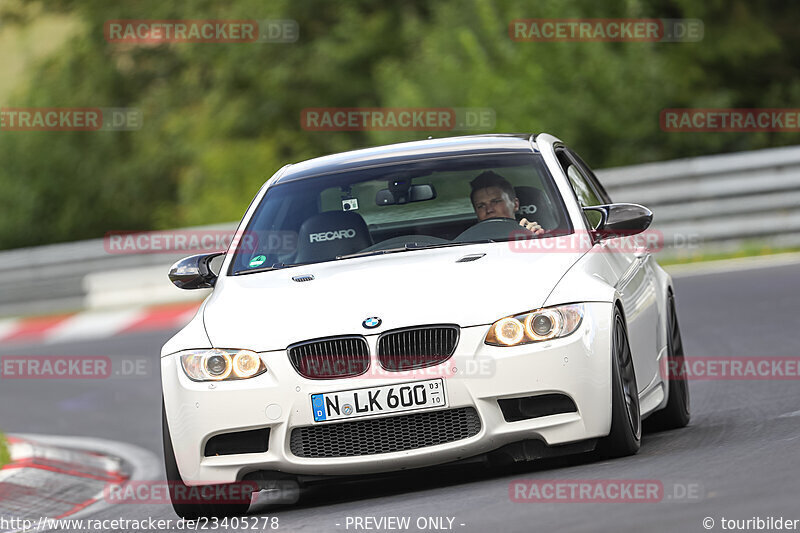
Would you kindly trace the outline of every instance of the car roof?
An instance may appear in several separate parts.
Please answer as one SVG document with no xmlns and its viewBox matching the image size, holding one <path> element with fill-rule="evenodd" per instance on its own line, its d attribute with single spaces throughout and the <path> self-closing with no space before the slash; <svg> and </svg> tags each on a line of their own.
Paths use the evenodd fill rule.
<svg viewBox="0 0 800 533">
<path fill-rule="evenodd" d="M 445 157 L 509 152 L 514 153 L 533 152 L 535 149 L 531 143 L 533 134 L 490 134 L 431 139 L 386 145 L 344 152 L 315 158 L 287 166 L 273 184 L 283 183 L 359 168 L 378 166 L 406 161 Z"/>
</svg>

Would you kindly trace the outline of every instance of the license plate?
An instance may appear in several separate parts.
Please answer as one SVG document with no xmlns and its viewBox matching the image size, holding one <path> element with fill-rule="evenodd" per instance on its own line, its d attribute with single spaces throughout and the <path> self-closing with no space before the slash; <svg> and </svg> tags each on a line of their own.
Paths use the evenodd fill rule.
<svg viewBox="0 0 800 533">
<path fill-rule="evenodd" d="M 367 388 L 312 395 L 311 400 L 315 423 L 319 422 L 353 418 L 370 415 L 391 413 L 447 406 L 447 402 L 442 379 L 429 380 Z"/>
</svg>

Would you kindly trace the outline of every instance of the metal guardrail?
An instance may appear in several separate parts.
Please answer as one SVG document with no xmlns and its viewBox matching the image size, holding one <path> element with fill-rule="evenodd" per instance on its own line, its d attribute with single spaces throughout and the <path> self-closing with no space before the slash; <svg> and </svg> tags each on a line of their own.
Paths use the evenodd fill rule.
<svg viewBox="0 0 800 533">
<path fill-rule="evenodd" d="M 103 238 L 76 242 L 48 245 L 0 252 L 0 316 L 8 316 L 67 312 L 87 308 L 87 277 L 103 273 L 118 273 L 117 285 L 124 288 L 139 288 L 143 282 L 153 284 L 150 278 L 142 280 L 142 272 L 160 270 L 159 283 L 163 282 L 166 289 L 176 291 L 173 301 L 180 301 L 185 292 L 171 286 L 166 277 L 168 266 L 189 253 L 168 254 L 164 253 L 144 254 L 111 254 L 106 251 Z M 201 228 L 207 229 L 235 231 L 236 223 Z"/>
<path fill-rule="evenodd" d="M 778 247 L 800 246 L 800 147 L 795 146 L 729 154 L 717 155 L 608 169 L 596 173 L 614 201 L 641 203 L 654 211 L 653 229 L 663 231 L 666 244 L 685 242 L 687 237 L 693 237 L 705 251 L 737 248 L 750 241 Z M 680 254 L 685 250 L 665 249 L 665 253 Z"/>
<path fill-rule="evenodd" d="M 773 246 L 800 246 L 800 146 L 692 158 L 601 170 L 596 173 L 615 201 L 640 203 L 654 210 L 653 229 L 663 231 L 666 248 L 659 255 L 687 255 L 701 251 L 732 249 L 750 241 Z M 98 301 L 106 305 L 116 297 L 112 294 L 88 295 L 91 291 L 105 291 L 114 286 L 133 294 L 139 286 L 144 299 L 153 293 L 146 288 L 171 291 L 164 296 L 178 300 L 186 297 L 185 292 L 171 287 L 166 281 L 166 268 L 184 254 L 113 255 L 106 252 L 101 239 L 59 244 L 0 252 L 0 316 L 59 312 L 79 309 Z M 235 223 L 201 228 L 234 231 Z M 694 247 L 671 247 L 693 242 Z"/>
</svg>

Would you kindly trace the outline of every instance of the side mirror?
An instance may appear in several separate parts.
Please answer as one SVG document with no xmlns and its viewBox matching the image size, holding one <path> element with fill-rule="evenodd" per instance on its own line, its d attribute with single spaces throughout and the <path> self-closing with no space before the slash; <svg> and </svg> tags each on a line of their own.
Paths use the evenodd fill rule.
<svg viewBox="0 0 800 533">
<path fill-rule="evenodd" d="M 653 214 L 648 208 L 637 204 L 625 203 L 616 203 L 596 206 L 583 207 L 583 211 L 592 211 L 601 213 L 601 220 L 599 224 L 593 231 L 596 239 L 600 240 L 619 237 L 625 237 L 637 234 L 646 230 L 652 222 Z"/>
<path fill-rule="evenodd" d="M 215 258 L 225 254 L 222 252 L 214 252 L 216 253 L 194 255 L 182 259 L 173 264 L 169 272 L 169 279 L 176 287 L 187 290 L 191 289 L 210 288 L 214 286 L 218 276 L 211 270 L 210 265 L 211 261 Z"/>
</svg>

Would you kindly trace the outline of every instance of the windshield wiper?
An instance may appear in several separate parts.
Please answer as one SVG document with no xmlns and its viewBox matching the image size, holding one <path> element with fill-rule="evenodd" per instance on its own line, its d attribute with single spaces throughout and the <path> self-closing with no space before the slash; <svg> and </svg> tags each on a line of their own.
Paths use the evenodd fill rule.
<svg viewBox="0 0 800 533">
<path fill-rule="evenodd" d="M 407 251 L 414 249 L 414 248 L 409 246 L 409 244 L 405 244 L 402 248 L 394 248 L 379 250 L 374 250 L 343 255 L 337 255 L 336 258 L 337 260 L 353 258 L 387 254 L 391 253 L 395 253 Z"/>
<path fill-rule="evenodd" d="M 490 239 L 483 239 L 485 240 L 462 242 L 454 242 L 430 244 L 413 242 L 405 244 L 402 248 L 394 248 L 379 250 L 374 250 L 336 256 L 336 260 L 344 259 L 373 256 L 415 250 L 439 248 L 465 245 L 498 242 Z"/>
<path fill-rule="evenodd" d="M 264 272 L 286 268 L 290 267 L 299 266 L 306 263 L 293 264 L 275 263 L 270 266 L 266 266 L 247 270 L 238 271 L 235 275 L 248 274 Z"/>
<path fill-rule="evenodd" d="M 478 244 L 494 243 L 499 241 L 491 239 L 482 239 L 484 240 L 470 241 L 464 241 L 444 243 L 428 244 L 422 243 L 411 243 L 408 245 L 409 249 L 428 249 L 467 245 Z"/>
</svg>

